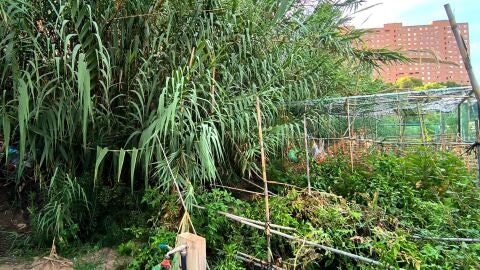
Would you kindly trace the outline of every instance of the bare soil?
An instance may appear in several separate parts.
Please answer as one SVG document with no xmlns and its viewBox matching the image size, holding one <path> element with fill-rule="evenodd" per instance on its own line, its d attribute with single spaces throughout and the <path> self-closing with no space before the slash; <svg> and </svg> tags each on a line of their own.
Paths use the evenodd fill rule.
<svg viewBox="0 0 480 270">
<path fill-rule="evenodd" d="M 71 260 L 54 255 L 53 256 L 37 257 L 33 258 L 33 261 L 27 261 L 23 258 L 0 258 L 0 270 L 71 270 L 75 269 L 74 266 L 77 266 L 82 269 L 103 270 L 118 270 L 125 269 L 128 264 L 131 260 L 131 258 L 118 255 L 113 249 L 108 248 L 104 248 L 95 252 L 84 255 L 77 259 Z"/>
<path fill-rule="evenodd" d="M 56 253 L 54 248 L 50 255 L 36 257 L 32 259 L 17 257 L 10 254 L 12 239 L 16 236 L 29 233 L 28 216 L 25 210 L 19 209 L 12 206 L 10 202 L 11 200 L 8 193 L 9 189 L 0 178 L 0 270 L 73 270 L 75 265 L 81 269 L 116 270 L 125 269 L 132 258 L 121 256 L 111 248 L 104 248 L 97 251 L 88 253 L 72 260 L 60 257 Z"/>
<path fill-rule="evenodd" d="M 20 209 L 16 209 L 10 204 L 8 194 L 8 188 L 2 185 L 3 184 L 0 180 L 0 230 L 10 231 L 14 231 L 18 233 L 25 233 L 28 231 L 27 220 L 27 214 L 24 210 Z"/>
</svg>

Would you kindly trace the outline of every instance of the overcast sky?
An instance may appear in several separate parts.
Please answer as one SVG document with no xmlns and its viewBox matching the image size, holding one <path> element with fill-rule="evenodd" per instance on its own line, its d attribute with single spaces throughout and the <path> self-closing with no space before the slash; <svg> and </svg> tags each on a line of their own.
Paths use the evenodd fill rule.
<svg viewBox="0 0 480 270">
<path fill-rule="evenodd" d="M 445 12 L 443 5 L 449 3 L 455 15 L 457 22 L 465 22 L 469 23 L 469 27 L 471 48 L 471 54 L 472 64 L 476 73 L 477 80 L 480 80 L 480 43 L 480 0 L 385 0 L 367 0 L 364 7 L 366 7 L 378 4 L 378 5 L 354 15 L 354 20 L 351 22 L 358 28 L 382 27 L 384 23 L 402 22 L 405 25 L 429 24 L 435 20 L 443 20 L 448 19 Z"/>
</svg>

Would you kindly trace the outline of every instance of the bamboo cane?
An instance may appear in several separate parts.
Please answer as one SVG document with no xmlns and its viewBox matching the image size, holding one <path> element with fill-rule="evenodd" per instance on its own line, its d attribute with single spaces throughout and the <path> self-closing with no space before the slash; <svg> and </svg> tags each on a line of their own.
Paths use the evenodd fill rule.
<svg viewBox="0 0 480 270">
<path fill-rule="evenodd" d="M 430 237 L 414 235 L 409 238 L 411 238 L 415 240 L 424 240 L 443 241 L 456 242 L 475 243 L 480 243 L 480 239 L 478 238 L 454 238 L 446 237 L 448 238 L 440 237 Z"/>
<path fill-rule="evenodd" d="M 477 121 L 480 121 L 480 87 L 474 73 L 471 63 L 470 58 L 465 42 L 462 37 L 459 30 L 453 13 L 449 4 L 445 4 L 444 7 L 447 15 L 458 47 L 465 67 L 467 71 L 470 81 L 471 86 L 476 98 L 478 111 L 477 114 Z M 477 157 L 477 170 L 478 168 L 477 177 L 477 185 L 480 185 L 480 154 Z M 476 128 L 476 141 L 480 141 L 480 133 L 477 123 Z M 480 153 L 480 145 L 477 148 L 477 153 Z"/>
<path fill-rule="evenodd" d="M 353 172 L 353 158 L 352 139 L 351 123 L 350 114 L 350 104 L 349 99 L 346 100 L 347 110 L 347 119 L 348 129 L 349 145 L 350 161 L 351 169 Z"/>
<path fill-rule="evenodd" d="M 264 184 L 264 189 L 265 211 L 265 230 L 267 246 L 267 261 L 270 265 L 272 261 L 271 241 L 270 222 L 269 203 L 268 188 L 268 184 L 266 172 L 266 160 L 265 156 L 263 136 L 262 121 L 260 104 L 260 100 L 258 96 L 256 98 L 256 107 L 257 119 L 259 138 L 260 151 L 261 155 L 262 175 L 263 180 Z"/>
<path fill-rule="evenodd" d="M 304 139 L 305 145 L 306 163 L 306 168 L 307 180 L 308 190 L 308 194 L 311 195 L 311 190 L 310 175 L 309 156 L 308 141 L 307 126 L 306 111 L 304 114 L 303 125 L 304 123 Z"/>
</svg>

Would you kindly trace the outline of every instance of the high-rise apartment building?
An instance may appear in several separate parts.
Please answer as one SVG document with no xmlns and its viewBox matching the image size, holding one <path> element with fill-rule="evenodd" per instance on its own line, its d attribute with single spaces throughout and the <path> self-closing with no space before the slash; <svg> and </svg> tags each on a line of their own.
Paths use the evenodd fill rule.
<svg viewBox="0 0 480 270">
<path fill-rule="evenodd" d="M 445 21 L 435 21 L 429 25 L 404 26 L 400 23 L 395 23 L 385 24 L 383 28 L 379 28 L 367 29 L 371 31 L 363 37 L 367 47 L 372 48 L 386 48 L 403 51 L 407 57 L 409 57 L 414 61 L 411 63 L 397 64 L 390 66 L 383 66 L 382 70 L 378 71 L 378 75 L 385 81 L 390 82 L 395 82 L 398 78 L 406 76 L 412 76 L 421 79 L 424 83 L 453 81 L 460 84 L 465 85 L 470 84 L 469 79 L 453 34 L 449 22 Z M 459 29 L 465 41 L 468 48 L 469 46 L 469 32 L 467 23 L 459 23 Z"/>
</svg>

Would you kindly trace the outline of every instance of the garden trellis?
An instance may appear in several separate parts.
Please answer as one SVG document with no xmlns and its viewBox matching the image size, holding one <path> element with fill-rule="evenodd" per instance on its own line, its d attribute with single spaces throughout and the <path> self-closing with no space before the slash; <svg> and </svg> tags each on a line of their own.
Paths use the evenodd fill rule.
<svg viewBox="0 0 480 270">
<path fill-rule="evenodd" d="M 365 138 L 378 139 L 385 141 L 400 141 L 404 139 L 418 140 L 422 137 L 409 137 L 402 133 L 402 128 L 416 125 L 420 127 L 426 128 L 425 117 L 434 115 L 436 119 L 430 119 L 429 128 L 437 128 L 436 135 L 446 135 L 447 133 L 457 135 L 456 142 L 473 142 L 474 137 L 467 128 L 475 121 L 475 102 L 471 87 L 456 87 L 427 90 L 414 90 L 398 92 L 333 98 L 301 101 L 289 104 L 295 107 L 304 107 L 310 112 L 310 119 L 315 120 L 313 115 L 327 119 L 327 128 L 314 132 L 322 135 L 326 139 L 340 138 L 331 133 L 328 125 L 335 121 L 352 122 L 345 127 L 351 128 L 353 133 L 362 127 Z M 395 126 L 400 127 L 387 138 L 378 134 L 378 125 L 385 126 Z M 425 139 L 424 143 L 432 142 L 432 138 Z M 455 126 L 452 125 L 452 118 L 455 118 Z M 447 121 L 449 125 L 448 130 L 445 126 Z M 336 130 L 337 134 L 343 130 Z M 391 122 L 392 118 L 396 121 Z"/>
<path fill-rule="evenodd" d="M 450 149 L 465 157 L 468 167 L 473 166 L 476 161 L 466 156 L 465 149 L 476 141 L 477 105 L 471 86 L 424 90 L 412 90 L 366 95 L 307 100 L 294 102 L 288 105 L 293 109 L 304 110 L 309 119 L 308 129 L 309 145 L 320 143 L 325 153 L 343 142 L 345 152 L 349 152 L 352 164 L 359 146 L 366 148 L 370 147 L 395 148 L 401 151 L 413 145 L 422 145 L 439 149 Z"/>
<path fill-rule="evenodd" d="M 345 109 L 347 103 L 350 103 L 350 115 L 362 115 L 379 116 L 395 114 L 402 110 L 415 110 L 419 107 L 421 111 L 425 113 L 430 112 L 441 112 L 448 113 L 454 111 L 469 98 L 473 98 L 471 87 L 456 87 L 452 88 L 444 88 L 428 90 L 413 90 L 400 92 L 344 97 L 332 98 L 320 100 L 311 100 L 295 103 L 310 106 L 319 106 L 326 115 L 348 116 L 349 112 Z"/>
</svg>

